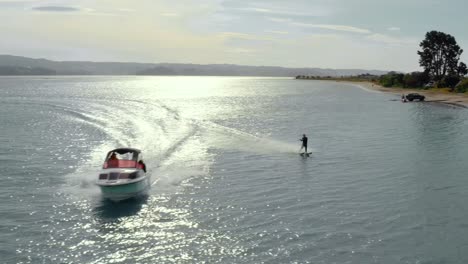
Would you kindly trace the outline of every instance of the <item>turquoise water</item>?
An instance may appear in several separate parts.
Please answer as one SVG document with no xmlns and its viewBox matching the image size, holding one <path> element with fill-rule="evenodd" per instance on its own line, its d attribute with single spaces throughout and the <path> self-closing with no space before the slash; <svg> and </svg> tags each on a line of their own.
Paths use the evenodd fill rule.
<svg viewBox="0 0 468 264">
<path fill-rule="evenodd" d="M 468 190 L 468 162 L 468 110 L 450 106 L 427 103 L 400 103 L 397 96 L 368 91 L 352 85 L 324 82 L 269 78 L 190 77 L 0 77 L 0 200 L 0 258 L 3 263 L 468 263 Z M 106 152 L 114 147 L 136 147 L 143 151 L 152 183 L 148 196 L 118 203 L 103 200 L 99 190 L 93 184 Z M 312 156 L 304 159 L 298 155 L 300 135 L 308 133 Z"/>
</svg>

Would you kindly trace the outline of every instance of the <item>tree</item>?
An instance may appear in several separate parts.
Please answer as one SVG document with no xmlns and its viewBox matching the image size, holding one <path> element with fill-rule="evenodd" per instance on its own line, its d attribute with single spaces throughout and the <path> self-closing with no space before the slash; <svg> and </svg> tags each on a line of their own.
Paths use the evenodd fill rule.
<svg viewBox="0 0 468 264">
<path fill-rule="evenodd" d="M 453 74 L 451 74 L 446 76 L 438 83 L 438 87 L 442 88 L 447 87 L 451 88 L 452 93 L 453 92 L 456 85 L 460 82 L 461 78 L 457 75 Z"/>
<path fill-rule="evenodd" d="M 454 37 L 446 33 L 435 31 L 431 31 L 426 33 L 425 39 L 419 44 L 423 51 L 418 51 L 420 58 L 419 63 L 432 78 L 435 81 L 439 81 L 448 75 L 460 75 L 460 70 L 466 70 L 466 65 L 463 63 L 458 64 L 461 55 L 463 51 L 457 43 Z"/>
<path fill-rule="evenodd" d="M 403 82 L 404 76 L 404 74 L 395 72 L 394 73 L 393 71 L 381 76 L 380 75 L 379 82 L 380 84 L 385 87 L 399 87 L 403 86 L 404 80 Z"/>
<path fill-rule="evenodd" d="M 461 62 L 460 61 L 458 68 L 458 72 L 457 72 L 460 77 L 462 77 L 468 74 L 468 72 L 467 65 L 465 63 Z"/>
<path fill-rule="evenodd" d="M 464 79 L 456 86 L 455 91 L 460 93 L 464 93 L 468 91 L 468 78 Z"/>
<path fill-rule="evenodd" d="M 430 79 L 427 73 L 425 72 L 412 72 L 405 75 L 403 80 L 404 84 L 405 87 L 416 88 L 420 88 L 422 87 L 430 81 Z"/>
</svg>

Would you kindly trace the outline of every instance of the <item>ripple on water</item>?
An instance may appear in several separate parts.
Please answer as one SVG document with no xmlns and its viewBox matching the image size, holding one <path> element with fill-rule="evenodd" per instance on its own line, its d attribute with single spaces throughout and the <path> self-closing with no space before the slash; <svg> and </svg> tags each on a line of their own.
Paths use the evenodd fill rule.
<svg viewBox="0 0 468 264">
<path fill-rule="evenodd" d="M 464 158 L 468 155 L 466 110 L 421 103 L 405 104 L 389 100 L 392 96 L 327 82 L 300 82 L 284 79 L 172 77 L 108 77 L 0 78 L 0 132 L 1 198 L 0 243 L 0 258 L 12 263 L 386 263 L 467 263 L 465 226 L 468 179 L 465 175 L 468 168 Z M 154 184 L 148 196 L 120 203 L 104 202 L 93 182 L 107 150 L 121 145 L 142 148 Z M 312 157 L 305 159 L 298 156 L 298 137 L 307 132 L 313 153 Z"/>
</svg>

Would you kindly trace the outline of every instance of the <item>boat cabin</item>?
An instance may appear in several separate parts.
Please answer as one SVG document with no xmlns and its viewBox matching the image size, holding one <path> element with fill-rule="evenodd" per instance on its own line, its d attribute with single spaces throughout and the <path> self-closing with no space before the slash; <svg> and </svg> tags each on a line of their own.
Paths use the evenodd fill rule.
<svg viewBox="0 0 468 264">
<path fill-rule="evenodd" d="M 142 161 L 142 155 L 140 150 L 131 148 L 119 148 L 108 152 L 102 169 L 117 168 L 131 168 L 144 169 L 144 165 Z"/>
</svg>

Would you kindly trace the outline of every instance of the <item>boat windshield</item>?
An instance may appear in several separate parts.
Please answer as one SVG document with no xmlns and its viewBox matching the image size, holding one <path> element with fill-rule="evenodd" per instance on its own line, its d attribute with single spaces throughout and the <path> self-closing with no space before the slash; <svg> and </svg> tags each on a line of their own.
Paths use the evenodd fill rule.
<svg viewBox="0 0 468 264">
<path fill-rule="evenodd" d="M 130 151 L 122 153 L 118 152 L 110 152 L 105 162 L 103 167 L 106 168 L 136 168 L 137 166 L 138 153 Z"/>
</svg>

